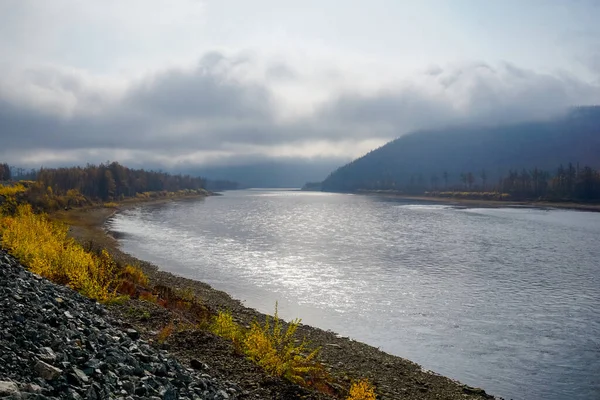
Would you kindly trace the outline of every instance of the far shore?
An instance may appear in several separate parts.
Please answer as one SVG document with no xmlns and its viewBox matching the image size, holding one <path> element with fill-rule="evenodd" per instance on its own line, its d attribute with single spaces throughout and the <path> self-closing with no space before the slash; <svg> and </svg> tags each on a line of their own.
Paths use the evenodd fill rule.
<svg viewBox="0 0 600 400">
<path fill-rule="evenodd" d="M 308 339 L 313 346 L 321 348 L 320 358 L 332 376 L 348 383 L 355 379 L 368 378 L 377 386 L 378 399 L 491 399 L 495 398 L 481 389 L 467 385 L 424 369 L 417 364 L 403 358 L 385 353 L 374 347 L 315 327 L 302 324 L 297 332 Z M 266 315 L 246 306 L 226 293 L 215 289 L 203 282 L 185 278 L 162 270 L 157 266 L 134 257 L 120 250 L 118 241 L 105 230 L 107 221 L 117 212 L 140 205 L 165 203 L 183 198 L 167 198 L 142 201 L 130 201 L 119 204 L 117 208 L 93 207 L 51 213 L 51 218 L 68 223 L 71 227 L 70 234 L 81 243 L 107 249 L 115 259 L 121 263 L 139 265 L 149 277 L 152 285 L 191 290 L 212 310 L 229 310 L 239 324 L 248 325 L 254 320 L 264 320 Z M 265 387 L 257 387 L 255 382 L 261 373 L 240 367 L 241 358 L 215 338 L 206 336 L 201 342 L 174 343 L 169 350 L 185 363 L 196 358 L 220 371 L 221 377 L 236 382 L 248 390 L 255 392 L 258 398 L 286 398 L 279 394 L 273 395 L 273 390 L 288 390 L 283 387 L 293 385 L 288 382 L 279 382 L 274 386 L 273 377 L 263 377 Z M 114 309 L 119 318 L 133 326 L 149 339 L 170 319 L 165 310 L 147 310 L 163 316 L 159 319 L 153 317 L 146 321 L 134 318 L 131 309 L 138 307 L 150 307 L 144 302 L 131 300 L 127 305 Z M 310 399 L 333 399 L 322 394 L 312 393 L 303 398 Z M 198 199 L 204 196 L 193 196 Z M 258 390 L 272 390 L 262 392 Z"/>
<path fill-rule="evenodd" d="M 504 207 L 515 208 L 557 209 L 577 210 L 581 211 L 600 212 L 600 204 L 593 204 L 566 202 L 527 201 L 506 201 L 492 200 L 472 199 L 452 198 L 448 197 L 418 196 L 408 195 L 390 192 L 380 191 L 365 191 L 361 192 L 354 192 L 353 194 L 387 197 L 403 200 L 413 201 L 443 203 L 447 204 L 463 206 L 471 208 L 500 208 Z"/>
</svg>

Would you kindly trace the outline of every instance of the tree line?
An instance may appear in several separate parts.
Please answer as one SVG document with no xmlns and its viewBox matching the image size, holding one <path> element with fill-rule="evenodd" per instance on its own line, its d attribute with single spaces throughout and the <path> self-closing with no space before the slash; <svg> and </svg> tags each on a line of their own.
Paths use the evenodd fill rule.
<svg viewBox="0 0 600 400">
<path fill-rule="evenodd" d="M 15 179 L 36 181 L 42 188 L 50 188 L 55 194 L 64 195 L 73 190 L 90 199 L 106 201 L 122 199 L 128 197 L 132 197 L 145 192 L 173 192 L 183 190 L 192 190 L 203 189 L 207 186 L 205 179 L 188 175 L 174 175 L 159 171 L 149 171 L 142 169 L 134 169 L 128 168 L 116 162 L 95 165 L 89 164 L 84 167 L 52 168 L 43 168 L 26 172 L 19 170 L 13 177 Z M 10 171 L 8 165 L 0 163 L 0 175 L 4 170 L 3 164 Z M 9 171 L 8 179 L 12 177 Z"/>
<path fill-rule="evenodd" d="M 453 176 L 446 171 L 439 174 L 432 174 L 428 179 L 422 174 L 413 174 L 404 182 L 399 182 L 390 177 L 371 181 L 363 181 L 359 190 L 389 190 L 413 194 L 420 194 L 444 191 L 456 191 L 477 193 L 490 192 L 502 193 L 510 195 L 502 197 L 517 200 L 589 201 L 600 201 L 600 171 L 588 166 L 581 167 L 570 163 L 566 166 L 561 165 L 553 172 L 537 168 L 529 169 L 511 169 L 505 174 L 499 176 L 494 182 L 490 182 L 490 175 L 484 169 L 478 172 L 466 171 Z"/>
</svg>

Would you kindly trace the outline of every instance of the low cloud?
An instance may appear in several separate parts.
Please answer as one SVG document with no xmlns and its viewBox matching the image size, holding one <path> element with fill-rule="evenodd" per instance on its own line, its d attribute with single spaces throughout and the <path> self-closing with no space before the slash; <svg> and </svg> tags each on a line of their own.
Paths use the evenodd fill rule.
<svg viewBox="0 0 600 400">
<path fill-rule="evenodd" d="M 349 78 L 342 89 L 335 87 L 305 112 L 294 113 L 294 99 L 283 99 L 277 85 L 281 83 L 298 87 L 316 85 L 300 73 L 300 68 L 282 63 L 259 62 L 251 57 L 231 56 L 211 51 L 191 68 L 171 68 L 131 81 L 91 76 L 75 70 L 46 67 L 4 74 L 0 81 L 0 160 L 13 164 L 31 166 L 96 162 L 110 159 L 137 165 L 149 164 L 170 167 L 180 164 L 199 165 L 241 162 L 245 160 L 290 157 L 345 159 L 357 156 L 409 131 L 465 123 L 494 124 L 550 117 L 564 111 L 568 106 L 600 103 L 600 88 L 567 75 L 542 74 L 509 64 L 495 66 L 479 63 L 452 67 L 434 66 L 407 79 L 391 82 L 386 86 L 368 90 L 355 87 Z"/>
</svg>

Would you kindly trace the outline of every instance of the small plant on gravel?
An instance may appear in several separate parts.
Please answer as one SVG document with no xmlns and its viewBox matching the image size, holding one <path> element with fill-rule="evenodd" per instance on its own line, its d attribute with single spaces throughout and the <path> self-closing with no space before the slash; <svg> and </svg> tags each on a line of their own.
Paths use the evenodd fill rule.
<svg viewBox="0 0 600 400">
<path fill-rule="evenodd" d="M 173 322 L 171 322 L 168 324 L 159 331 L 157 335 L 157 340 L 159 344 L 161 344 L 165 343 L 168 338 L 172 335 L 175 329 Z"/>
<path fill-rule="evenodd" d="M 136 318 L 142 321 L 146 321 L 150 319 L 151 315 L 149 311 L 140 308 L 134 307 L 129 307 L 126 312 L 128 316 L 135 318 Z"/>
<path fill-rule="evenodd" d="M 375 389 L 368 379 L 363 379 L 353 383 L 350 388 L 349 395 L 346 400 L 376 400 Z"/>
<path fill-rule="evenodd" d="M 121 273 L 121 278 L 129 281 L 137 285 L 145 287 L 147 286 L 149 281 L 148 278 L 140 268 L 136 266 L 126 265 Z"/>
<path fill-rule="evenodd" d="M 291 321 L 284 332 L 283 327 L 283 322 L 278 316 L 277 303 L 272 321 L 268 315 L 264 325 L 254 321 L 244 341 L 245 351 L 248 356 L 269 373 L 276 376 L 280 376 L 300 385 L 308 386 L 313 375 L 321 373 L 322 368 L 315 359 L 320 349 L 308 352 L 309 343 L 304 340 L 298 343 L 293 337 L 300 323 L 299 319 Z"/>
<path fill-rule="evenodd" d="M 158 300 L 157 296 L 148 291 L 145 291 L 141 292 L 138 298 L 141 300 L 156 304 Z"/>
<path fill-rule="evenodd" d="M 236 349 L 240 350 L 242 344 L 244 340 L 244 334 L 238 324 L 234 322 L 231 313 L 227 311 L 219 311 L 217 315 L 215 316 L 211 325 L 210 330 L 217 335 L 223 337 L 232 341 Z"/>
</svg>

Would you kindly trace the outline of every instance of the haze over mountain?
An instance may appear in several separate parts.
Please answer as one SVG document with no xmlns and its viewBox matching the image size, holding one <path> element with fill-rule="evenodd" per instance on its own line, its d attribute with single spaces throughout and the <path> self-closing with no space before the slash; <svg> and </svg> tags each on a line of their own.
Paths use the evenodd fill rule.
<svg viewBox="0 0 600 400">
<path fill-rule="evenodd" d="M 590 0 L 481 2 L 476 0 L 399 2 L 392 0 L 361 1 L 309 0 L 294 4 L 272 0 L 206 0 L 101 2 L 10 0 L 0 2 L 0 161 L 26 168 L 118 161 L 124 165 L 172 171 L 199 171 L 229 180 L 239 176 L 250 184 L 296 186 L 301 177 L 318 181 L 327 175 L 318 165 L 340 165 L 409 132 L 475 124 L 490 126 L 551 118 L 574 106 L 600 104 L 600 3 Z M 278 175 L 266 180 L 268 170 Z"/>
<path fill-rule="evenodd" d="M 576 163 L 596 168 L 600 167 L 600 107 L 582 107 L 571 111 L 564 116 L 542 121 L 493 126 L 473 125 L 417 132 L 400 137 L 336 170 L 322 183 L 323 190 L 332 191 L 351 191 L 363 189 L 404 188 L 419 181 L 423 187 L 451 185 L 459 184 L 461 174 L 473 173 L 477 178 L 484 170 L 489 183 L 505 175 L 509 170 L 538 169 L 554 172 L 560 164 Z M 441 183 L 444 175 L 448 176 L 447 183 Z"/>
</svg>

